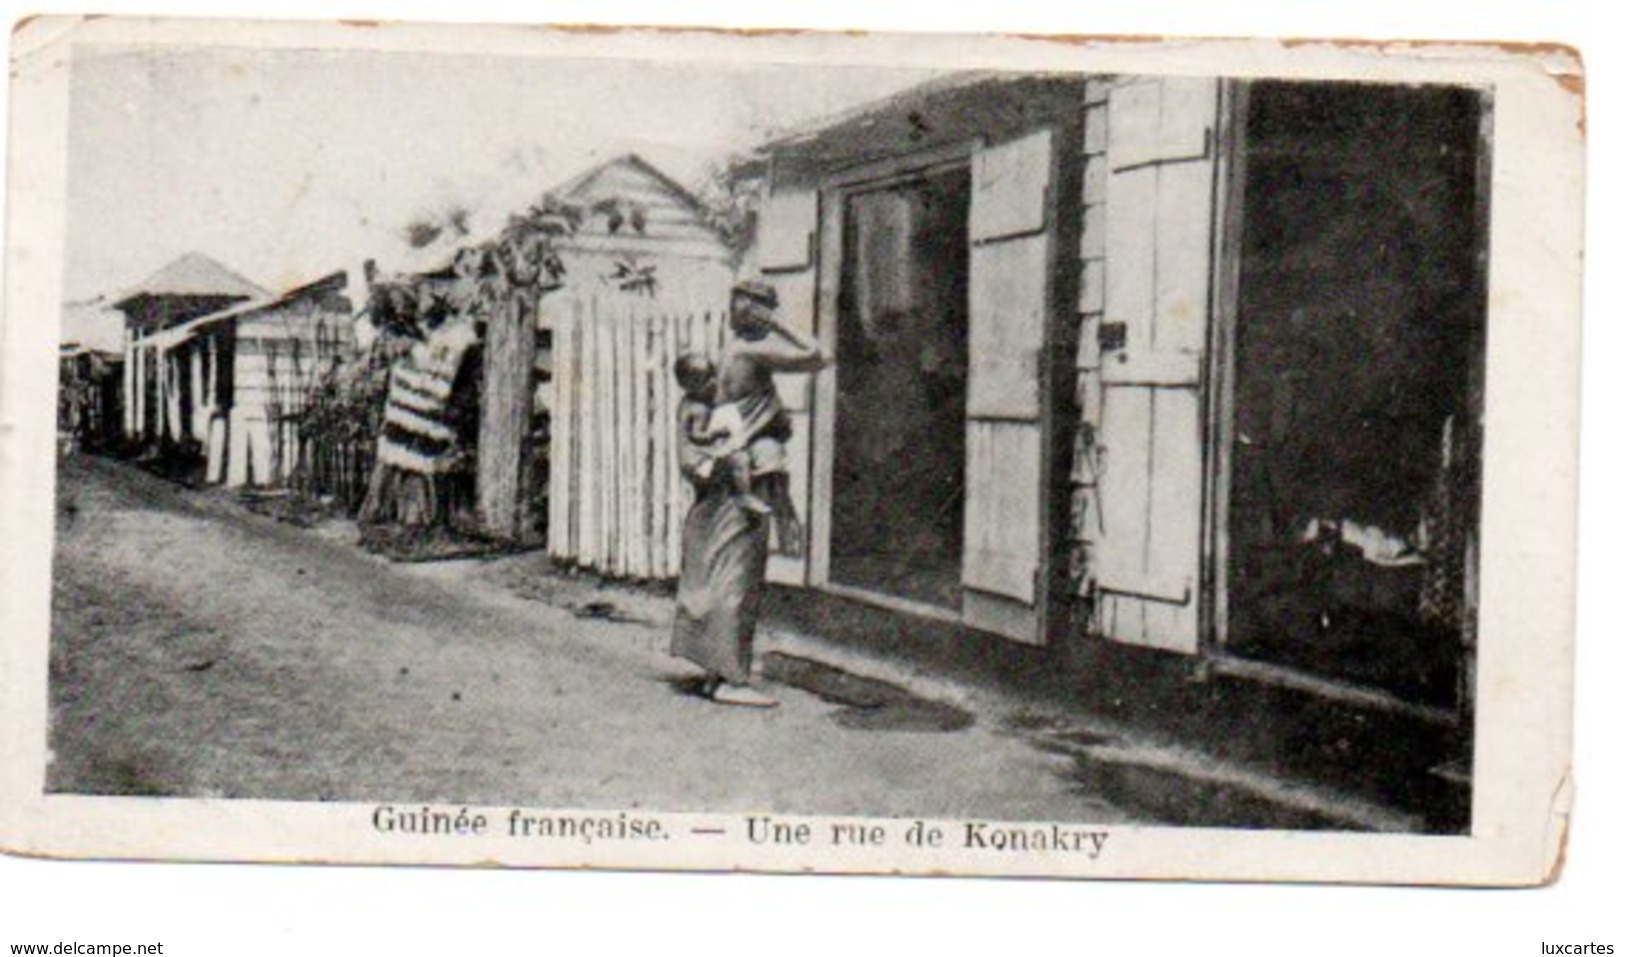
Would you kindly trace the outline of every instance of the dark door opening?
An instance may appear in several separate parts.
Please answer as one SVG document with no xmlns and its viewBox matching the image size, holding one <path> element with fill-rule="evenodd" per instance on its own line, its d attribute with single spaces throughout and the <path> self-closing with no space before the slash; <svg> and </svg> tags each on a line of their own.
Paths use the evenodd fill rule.
<svg viewBox="0 0 1625 957">
<path fill-rule="evenodd" d="M 1485 295 L 1480 260 L 1486 242 L 1478 213 L 1481 94 L 1461 88 L 1259 83 L 1249 89 L 1245 197 L 1235 351 L 1234 423 L 1228 540 L 1229 652 L 1385 690 L 1409 700 L 1447 707 L 1454 704 L 1463 658 L 1465 543 L 1476 531 Z"/>
<path fill-rule="evenodd" d="M 969 170 L 960 167 L 849 195 L 845 198 L 837 332 L 837 375 L 829 574 L 833 583 L 954 609 L 959 607 L 964 511 L 966 385 L 968 348 Z"/>
</svg>

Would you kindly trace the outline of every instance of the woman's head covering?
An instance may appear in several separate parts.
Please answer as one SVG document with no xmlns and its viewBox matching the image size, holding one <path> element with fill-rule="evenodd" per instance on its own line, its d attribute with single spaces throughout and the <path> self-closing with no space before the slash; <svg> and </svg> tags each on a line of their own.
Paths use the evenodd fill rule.
<svg viewBox="0 0 1625 957">
<path fill-rule="evenodd" d="M 766 336 L 770 328 L 771 313 L 778 307 L 778 297 L 775 289 L 767 283 L 750 279 L 733 286 L 730 308 L 729 324 L 734 333 L 748 339 L 759 339 Z"/>
</svg>

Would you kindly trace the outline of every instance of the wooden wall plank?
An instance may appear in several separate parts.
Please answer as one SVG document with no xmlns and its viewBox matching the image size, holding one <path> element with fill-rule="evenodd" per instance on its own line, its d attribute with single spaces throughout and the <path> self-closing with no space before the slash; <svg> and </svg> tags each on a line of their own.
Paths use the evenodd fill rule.
<svg viewBox="0 0 1625 957">
<path fill-rule="evenodd" d="M 585 300 L 578 327 L 581 411 L 578 417 L 579 428 L 578 507 L 579 525 L 578 560 L 584 566 L 593 567 L 599 558 L 598 457 L 598 414 L 599 410 L 596 311 L 596 301 Z"/>
<path fill-rule="evenodd" d="M 600 302 L 594 319 L 595 357 L 598 367 L 597 379 L 599 390 L 598 399 L 597 434 L 598 472 L 593 478 L 597 496 L 599 537 L 597 552 L 601 570 L 612 573 L 616 570 L 618 540 L 615 508 L 618 458 L 615 443 L 615 390 L 616 386 L 613 325 L 615 317 L 607 303 Z"/>
<path fill-rule="evenodd" d="M 649 540 L 653 530 L 649 512 L 649 493 L 653 455 L 650 437 L 650 374 L 648 348 L 649 321 L 645 310 L 639 309 L 631 315 L 630 327 L 632 371 L 632 454 L 636 469 L 631 483 L 632 497 L 632 551 L 629 572 L 634 578 L 645 579 L 651 576 Z"/>
<path fill-rule="evenodd" d="M 669 466 L 670 446 L 675 437 L 671 422 L 672 417 L 666 405 L 667 394 L 665 382 L 671 375 L 671 365 L 664 349 L 665 315 L 653 316 L 647 329 L 650 373 L 650 472 L 649 476 L 651 536 L 650 549 L 651 575 L 658 578 L 668 577 L 666 544 L 669 527 L 667 470 Z"/>
<path fill-rule="evenodd" d="M 640 404 L 638 395 L 643 382 L 644 371 L 637 358 L 638 317 L 642 311 L 629 306 L 619 325 L 621 332 L 619 360 L 625 376 L 622 391 L 624 405 L 622 430 L 619 437 L 623 445 L 621 483 L 626 536 L 624 573 L 633 578 L 641 577 L 638 553 L 647 531 L 639 509 L 642 501 L 641 486 L 645 480 L 647 458 L 638 444 L 643 432 L 639 422 Z"/>
<path fill-rule="evenodd" d="M 667 541 L 667 562 L 668 574 L 676 574 L 681 562 L 681 532 L 686 512 L 685 494 L 687 483 L 681 474 L 677 450 L 677 438 L 673 432 L 672 453 L 666 472 L 667 490 L 667 524 L 671 532 Z M 682 397 L 674 375 L 669 373 L 664 377 L 667 399 L 665 422 L 674 431 L 677 427 L 677 409 Z M 670 363 L 674 363 L 679 353 L 678 342 L 679 317 L 669 315 L 665 324 L 664 341 Z"/>
<path fill-rule="evenodd" d="M 606 527 L 609 533 L 606 549 L 607 570 L 614 575 L 625 575 L 627 519 L 625 512 L 624 467 L 627 460 L 624 438 L 627 425 L 624 392 L 627 369 L 624 362 L 622 340 L 625 316 L 617 303 L 607 302 L 605 327 L 604 372 L 608 386 L 604 418 L 606 425 L 605 439 L 607 469 L 605 483 Z"/>
<path fill-rule="evenodd" d="M 633 490 L 637 477 L 634 470 L 633 427 L 634 366 L 631 357 L 632 321 L 631 311 L 623 304 L 615 316 L 612 326 L 612 367 L 616 378 L 615 401 L 615 426 L 612 438 L 616 451 L 616 477 L 611 489 L 615 499 L 616 560 L 611 569 L 622 576 L 632 574 L 632 555 L 635 539 L 635 517 L 633 513 Z"/>
</svg>

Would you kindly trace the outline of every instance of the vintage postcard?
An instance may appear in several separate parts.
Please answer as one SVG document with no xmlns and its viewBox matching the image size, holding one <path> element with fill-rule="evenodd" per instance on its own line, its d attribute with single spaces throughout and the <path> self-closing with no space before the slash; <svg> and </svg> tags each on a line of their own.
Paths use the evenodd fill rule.
<svg viewBox="0 0 1625 957">
<path fill-rule="evenodd" d="M 1568 832 L 1584 108 L 1579 54 L 1557 46 L 1124 39 L 40 18 L 14 31 L 0 442 L 0 848 L 60 857 L 1531 886 L 1557 879 Z"/>
</svg>

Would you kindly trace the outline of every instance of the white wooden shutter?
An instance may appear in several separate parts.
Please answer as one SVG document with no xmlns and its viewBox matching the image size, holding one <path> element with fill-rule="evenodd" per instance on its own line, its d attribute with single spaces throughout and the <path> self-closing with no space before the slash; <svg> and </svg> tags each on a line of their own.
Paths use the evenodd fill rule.
<svg viewBox="0 0 1625 957">
<path fill-rule="evenodd" d="M 1101 540 L 1097 551 L 1100 628 L 1107 637 L 1132 644 L 1194 654 L 1198 645 L 1203 475 L 1202 381 L 1211 306 L 1213 201 L 1218 101 L 1217 82 L 1208 79 L 1150 78 L 1125 81 L 1112 90 L 1107 115 L 1106 275 L 1102 381 L 1100 508 Z"/>
<path fill-rule="evenodd" d="M 758 268 L 765 273 L 797 271 L 809 268 L 814 262 L 813 244 L 817 221 L 817 194 L 813 190 L 791 189 L 771 192 L 764 201 L 760 213 L 757 248 Z"/>
<path fill-rule="evenodd" d="M 1050 254 L 1053 240 L 1049 210 L 1053 160 L 1052 134 L 1047 130 L 977 152 L 973 161 L 970 221 L 970 310 L 963 614 L 967 624 L 1025 642 L 1043 641 L 1044 580 L 1044 474 L 1041 361 L 1051 300 Z"/>
<path fill-rule="evenodd" d="M 816 338 L 817 298 L 815 240 L 818 223 L 818 197 L 815 190 L 774 191 L 763 203 L 758 228 L 757 268 L 775 288 L 779 298 L 778 319 L 789 328 Z M 790 417 L 793 431 L 787 450 L 791 495 L 802 523 L 811 528 L 810 470 L 812 374 L 779 374 L 775 382 Z M 768 567 L 768 580 L 778 583 L 800 585 L 807 584 L 809 536 L 805 534 L 798 557 L 785 554 L 782 544 L 775 541 Z"/>
</svg>

